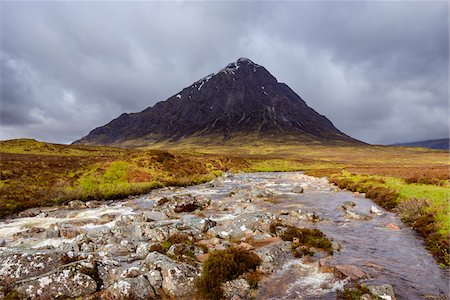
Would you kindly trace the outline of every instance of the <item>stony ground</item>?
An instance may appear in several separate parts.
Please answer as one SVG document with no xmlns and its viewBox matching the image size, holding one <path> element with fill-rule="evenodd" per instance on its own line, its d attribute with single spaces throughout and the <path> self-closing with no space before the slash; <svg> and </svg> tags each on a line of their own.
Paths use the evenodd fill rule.
<svg viewBox="0 0 450 300">
<path fill-rule="evenodd" d="M 192 299 L 196 297 L 195 281 L 201 274 L 202 264 L 213 250 L 223 250 L 233 246 L 242 247 L 257 254 L 263 263 L 257 268 L 262 277 L 256 288 L 242 277 L 223 284 L 224 296 L 229 299 L 278 298 L 281 290 L 287 299 L 320 297 L 343 289 L 345 285 L 367 277 L 367 273 L 354 266 L 336 264 L 329 252 L 309 247 L 309 253 L 299 258 L 294 257 L 292 250 L 297 240 L 285 241 L 279 237 L 287 225 L 312 227 L 323 219 L 313 211 L 287 207 L 278 210 L 277 203 L 285 194 L 300 194 L 315 191 L 334 193 L 339 191 L 324 179 L 309 177 L 298 173 L 295 178 L 287 183 L 242 179 L 244 184 L 230 189 L 230 183 L 235 175 L 229 174 L 196 188 L 166 188 L 157 190 L 146 196 L 112 202 L 92 202 L 71 201 L 68 206 L 27 210 L 7 220 L 0 222 L 0 298 L 15 297 L 33 299 L 69 298 L 98 299 L 157 299 L 171 297 L 178 299 Z M 384 213 L 374 206 L 368 214 L 360 214 L 351 209 L 355 204 L 350 202 L 342 204 L 341 211 L 342 217 L 349 220 L 365 220 Z M 365 299 L 375 299 L 376 295 L 386 299 L 396 299 L 391 285 L 369 286 L 370 291 L 365 292 Z M 286 273 L 305 280 L 296 280 L 296 285 L 284 286 Z M 341 246 L 333 241 L 333 251 L 338 251 Z M 302 296 L 298 294 L 301 289 L 306 290 Z"/>
</svg>

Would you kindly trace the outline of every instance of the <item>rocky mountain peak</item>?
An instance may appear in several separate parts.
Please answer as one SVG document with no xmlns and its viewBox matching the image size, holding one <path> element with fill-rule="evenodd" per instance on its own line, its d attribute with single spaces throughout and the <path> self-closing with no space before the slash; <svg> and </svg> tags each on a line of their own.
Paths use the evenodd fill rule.
<svg viewBox="0 0 450 300">
<path fill-rule="evenodd" d="M 166 100 L 146 109 L 140 113 L 124 114 L 104 126 L 95 129 L 87 136 L 75 142 L 85 144 L 108 145 L 130 144 L 130 141 L 137 141 L 141 144 L 160 142 L 165 140 L 176 141 L 190 137 L 220 137 L 220 142 L 245 134 L 254 133 L 260 136 L 275 135 L 279 137 L 284 135 L 297 136 L 303 140 L 337 140 L 351 142 L 357 142 L 336 129 L 329 120 L 312 109 L 292 90 L 285 83 L 280 83 L 262 66 L 246 58 L 239 58 L 222 69 L 199 80 Z"/>
</svg>

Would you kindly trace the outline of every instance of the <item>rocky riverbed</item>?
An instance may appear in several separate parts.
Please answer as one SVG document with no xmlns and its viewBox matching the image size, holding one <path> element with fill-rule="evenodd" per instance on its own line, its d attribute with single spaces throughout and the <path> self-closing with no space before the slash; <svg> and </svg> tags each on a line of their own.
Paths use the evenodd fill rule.
<svg viewBox="0 0 450 300">
<path fill-rule="evenodd" d="M 192 299 L 196 296 L 195 282 L 202 272 L 202 264 L 212 251 L 240 247 L 257 254 L 262 259 L 258 271 L 262 276 L 255 289 L 242 277 L 223 284 L 224 297 L 231 299 L 335 299 L 338 292 L 357 283 L 363 283 L 369 288 L 363 291 L 365 299 L 438 299 L 448 297 L 448 273 L 440 269 L 424 248 L 423 242 L 393 214 L 385 211 L 360 195 L 338 190 L 324 179 L 306 176 L 300 173 L 256 173 L 252 174 L 227 174 L 207 184 L 183 188 L 162 188 L 144 196 L 117 201 L 102 202 L 94 201 L 88 202 L 74 201 L 63 207 L 32 209 L 0 222 L 0 298 L 14 296 L 31 299 L 71 298 L 96 299 L 157 299 L 171 297 L 178 299 Z M 333 240 L 333 255 L 312 249 L 300 258 L 293 257 L 292 242 L 282 240 L 272 224 L 320 229 Z"/>
</svg>

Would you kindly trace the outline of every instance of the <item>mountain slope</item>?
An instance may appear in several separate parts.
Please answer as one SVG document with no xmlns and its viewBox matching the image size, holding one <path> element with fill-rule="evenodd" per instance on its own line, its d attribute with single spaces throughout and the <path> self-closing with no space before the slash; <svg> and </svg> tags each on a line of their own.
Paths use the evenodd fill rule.
<svg viewBox="0 0 450 300">
<path fill-rule="evenodd" d="M 245 58 L 240 58 L 215 74 L 211 74 L 203 78 L 166 100 L 161 102 L 138 113 L 123 114 L 106 125 L 95 129 L 87 136 L 74 143 L 97 145 L 113 145 L 130 144 L 130 141 L 139 141 L 140 145 L 150 144 L 163 141 L 178 141 L 187 137 L 195 137 L 214 136 L 220 142 L 250 133 L 256 133 L 260 137 L 271 135 L 293 135 L 298 136 L 299 140 L 312 141 L 340 141 L 358 143 L 357 141 L 339 131 L 327 118 L 319 114 L 311 108 L 293 91 L 285 83 L 280 83 L 263 67 Z"/>
<path fill-rule="evenodd" d="M 420 147 L 433 149 L 444 150 L 448 150 L 450 149 L 449 144 L 450 139 L 448 138 L 443 138 L 445 139 L 440 139 L 423 141 L 419 141 L 407 143 L 403 143 L 393 144 L 396 146 Z"/>
</svg>

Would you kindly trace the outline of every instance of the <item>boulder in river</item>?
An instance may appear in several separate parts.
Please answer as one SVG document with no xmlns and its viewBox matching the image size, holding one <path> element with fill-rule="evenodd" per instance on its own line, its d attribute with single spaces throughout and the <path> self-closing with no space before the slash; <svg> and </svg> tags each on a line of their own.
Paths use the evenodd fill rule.
<svg viewBox="0 0 450 300">
<path fill-rule="evenodd" d="M 33 217 L 34 217 L 42 213 L 41 209 L 37 208 L 32 208 L 25 210 L 19 213 L 18 215 L 20 218 Z"/>
<path fill-rule="evenodd" d="M 376 215 L 384 215 L 384 213 L 374 205 L 372 205 L 370 209 L 370 213 Z"/>
<path fill-rule="evenodd" d="M 335 273 L 338 277 L 347 278 L 350 280 L 354 281 L 366 278 L 368 277 L 367 273 L 366 273 L 357 267 L 356 266 L 348 265 L 336 265 L 335 268 Z"/>
<path fill-rule="evenodd" d="M 392 286 L 388 284 L 382 284 L 384 285 L 376 286 L 369 286 L 367 287 L 372 295 L 377 298 L 374 299 L 392 300 L 396 300 L 396 297 Z"/>
<path fill-rule="evenodd" d="M 255 253 L 261 258 L 262 262 L 260 266 L 259 265 L 260 270 L 266 273 L 271 273 L 276 269 L 282 266 L 288 258 L 292 257 L 291 252 L 291 247 L 292 243 L 287 241 L 279 241 L 257 249 L 256 248 Z"/>
<path fill-rule="evenodd" d="M 304 192 L 304 188 L 302 186 L 296 185 L 298 186 L 294 186 L 291 190 L 292 193 L 302 193 Z"/>
</svg>

